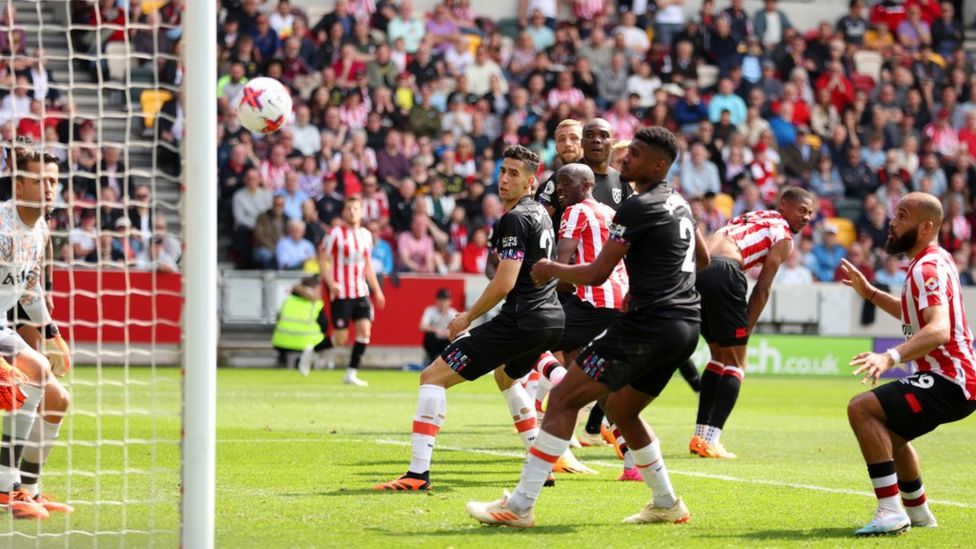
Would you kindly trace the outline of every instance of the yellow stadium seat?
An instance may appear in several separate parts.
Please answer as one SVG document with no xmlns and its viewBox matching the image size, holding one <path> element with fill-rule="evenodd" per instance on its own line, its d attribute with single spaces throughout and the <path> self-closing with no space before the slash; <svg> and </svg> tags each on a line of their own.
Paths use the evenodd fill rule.
<svg viewBox="0 0 976 549">
<path fill-rule="evenodd" d="M 720 193 L 715 196 L 715 208 L 728 218 L 731 218 L 734 206 L 734 199 L 729 195 L 724 193 Z"/>
<path fill-rule="evenodd" d="M 825 224 L 838 228 L 837 241 L 840 244 L 846 248 L 855 241 L 857 236 L 854 224 L 851 220 L 839 217 L 833 217 L 825 219 Z"/>
<path fill-rule="evenodd" d="M 169 3 L 169 0 L 143 0 L 141 4 L 141 9 L 143 14 L 148 14 L 158 10 L 164 6 Z"/>
<path fill-rule="evenodd" d="M 144 90 L 140 96 L 140 102 L 144 117 L 145 128 L 149 129 L 154 127 L 156 117 L 163 105 L 173 97 L 172 92 L 165 90 Z"/>
<path fill-rule="evenodd" d="M 309 258 L 303 265 L 303 271 L 311 275 L 314 274 L 320 274 L 320 266 L 317 258 Z"/>
</svg>

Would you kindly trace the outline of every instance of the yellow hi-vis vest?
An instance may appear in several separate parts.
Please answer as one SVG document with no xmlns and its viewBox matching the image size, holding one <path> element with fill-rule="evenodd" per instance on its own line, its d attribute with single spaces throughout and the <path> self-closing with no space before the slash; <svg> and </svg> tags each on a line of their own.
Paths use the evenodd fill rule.
<svg viewBox="0 0 976 549">
<path fill-rule="evenodd" d="M 325 338 L 317 321 L 319 315 L 323 308 L 323 304 L 321 300 L 315 302 L 291 294 L 283 304 L 279 314 L 279 318 L 272 337 L 272 345 L 277 348 L 288 350 L 300 351 L 309 345 L 315 346 Z"/>
</svg>

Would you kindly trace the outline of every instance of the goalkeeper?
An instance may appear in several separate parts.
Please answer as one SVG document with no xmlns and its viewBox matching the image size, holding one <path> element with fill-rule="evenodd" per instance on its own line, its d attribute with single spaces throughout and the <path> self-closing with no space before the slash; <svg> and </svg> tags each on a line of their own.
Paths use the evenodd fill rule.
<svg viewBox="0 0 976 549">
<path fill-rule="evenodd" d="M 48 245 L 48 233 L 45 216 L 57 193 L 59 170 L 57 159 L 52 155 L 27 148 L 16 149 L 13 184 L 13 200 L 0 203 L 0 313 L 0 408 L 4 409 L 2 447 L 0 451 L 0 507 L 5 508 L 16 518 L 40 519 L 49 517 L 50 511 L 72 512 L 69 506 L 52 501 L 37 490 L 37 479 L 41 466 L 55 439 L 68 402 L 67 392 L 51 374 L 64 375 L 71 366 L 67 348 L 51 317 L 45 298 L 43 264 Z M 5 318 L 17 307 L 32 327 L 23 328 L 37 332 L 32 339 L 37 343 L 43 330 L 49 357 L 45 357 L 33 348 L 10 325 Z M 30 493 L 21 484 L 20 467 L 23 456 L 26 476 Z M 45 417 L 38 419 L 37 411 L 42 400 L 46 402 Z"/>
</svg>

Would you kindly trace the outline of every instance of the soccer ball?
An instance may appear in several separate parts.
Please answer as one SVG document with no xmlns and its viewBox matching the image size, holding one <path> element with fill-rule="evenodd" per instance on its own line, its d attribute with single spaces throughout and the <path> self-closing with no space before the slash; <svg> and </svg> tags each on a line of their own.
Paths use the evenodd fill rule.
<svg viewBox="0 0 976 549">
<path fill-rule="evenodd" d="M 249 81 L 238 94 L 233 103 L 237 109 L 238 117 L 242 125 L 249 130 L 256 133 L 267 134 L 275 132 L 285 124 L 292 111 L 292 98 L 286 87 L 277 80 L 269 77 L 257 77 Z"/>
</svg>

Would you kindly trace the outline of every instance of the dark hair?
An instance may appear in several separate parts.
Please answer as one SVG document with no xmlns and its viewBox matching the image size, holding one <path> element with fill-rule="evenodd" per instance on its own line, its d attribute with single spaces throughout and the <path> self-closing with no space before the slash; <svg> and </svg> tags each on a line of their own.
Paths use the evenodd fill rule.
<svg viewBox="0 0 976 549">
<path fill-rule="evenodd" d="M 30 138 L 23 137 L 18 139 L 14 146 L 13 163 L 12 168 L 17 177 L 21 177 L 25 175 L 40 175 L 39 171 L 35 174 L 29 172 L 28 165 L 33 162 L 41 163 L 42 165 L 50 163 L 59 163 L 58 158 L 52 154 L 33 147 Z"/>
<path fill-rule="evenodd" d="M 508 158 L 521 161 L 523 164 L 528 175 L 535 176 L 538 170 L 540 159 L 539 155 L 526 147 L 519 145 L 514 145 L 505 149 L 503 153 L 503 158 Z"/>
<path fill-rule="evenodd" d="M 679 148 L 677 138 L 672 132 L 661 126 L 651 126 L 638 129 L 633 140 L 641 141 L 646 145 L 659 151 L 667 155 L 672 164 L 677 157 Z"/>
<path fill-rule="evenodd" d="M 814 201 L 814 195 L 808 191 L 799 187 L 787 187 L 782 193 L 780 199 L 782 201 L 786 201 L 795 204 L 801 201 Z"/>
</svg>

